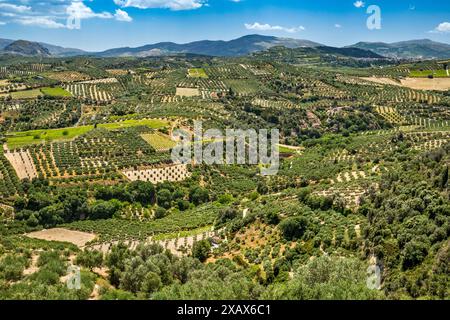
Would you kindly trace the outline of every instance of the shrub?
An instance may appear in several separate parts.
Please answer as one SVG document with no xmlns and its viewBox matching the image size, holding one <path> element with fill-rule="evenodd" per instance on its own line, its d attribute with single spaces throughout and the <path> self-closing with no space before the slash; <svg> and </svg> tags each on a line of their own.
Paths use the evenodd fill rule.
<svg viewBox="0 0 450 320">
<path fill-rule="evenodd" d="M 296 240 L 301 239 L 304 233 L 307 229 L 308 222 L 306 218 L 297 216 L 298 217 L 291 217 L 286 219 L 279 224 L 279 227 L 282 233 L 284 238 L 287 240 Z"/>
<path fill-rule="evenodd" d="M 413 240 L 405 245 L 405 247 L 402 253 L 403 259 L 402 258 L 403 269 L 409 269 L 414 267 L 421 263 L 425 258 L 428 252 L 428 246 L 424 243 L 417 241 Z"/>
<path fill-rule="evenodd" d="M 192 251 L 192 255 L 195 259 L 196 258 L 202 262 L 206 261 L 207 258 L 211 249 L 211 245 L 208 239 L 196 242 L 193 246 Z"/>
<path fill-rule="evenodd" d="M 164 218 L 167 214 L 167 210 L 161 207 L 158 207 L 155 211 L 155 218 L 158 219 Z"/>
<path fill-rule="evenodd" d="M 219 213 L 218 222 L 217 222 L 219 225 L 227 222 L 234 219 L 238 216 L 238 213 L 236 209 L 232 208 L 228 208 L 224 210 L 223 210 Z"/>
<path fill-rule="evenodd" d="M 90 269 L 91 270 L 96 267 L 100 267 L 102 265 L 103 261 L 103 253 L 97 250 L 87 250 L 78 254 L 76 258 L 76 264 L 83 266 Z"/>
</svg>

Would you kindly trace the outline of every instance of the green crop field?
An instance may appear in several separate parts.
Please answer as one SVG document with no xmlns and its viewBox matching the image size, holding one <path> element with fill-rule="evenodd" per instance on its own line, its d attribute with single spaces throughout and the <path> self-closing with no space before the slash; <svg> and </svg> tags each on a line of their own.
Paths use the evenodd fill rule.
<svg viewBox="0 0 450 320">
<path fill-rule="evenodd" d="M 153 134 L 145 134 L 141 135 L 144 140 L 146 141 L 153 147 L 157 150 L 160 151 L 168 150 L 172 148 L 176 145 L 176 143 L 172 141 L 169 137 L 159 133 L 155 133 Z"/>
<path fill-rule="evenodd" d="M 41 91 L 38 89 L 34 89 L 32 90 L 25 90 L 21 91 L 13 92 L 10 93 L 12 99 L 34 99 L 38 97 L 43 95 Z"/>
<path fill-rule="evenodd" d="M 196 78 L 208 78 L 208 76 L 203 68 L 193 68 L 188 70 L 189 77 Z"/>
<path fill-rule="evenodd" d="M 51 96 L 54 97 L 71 97 L 72 95 L 71 93 L 62 88 L 58 87 L 53 88 L 47 87 L 45 88 L 41 88 L 41 92 L 45 95 Z"/>
<path fill-rule="evenodd" d="M 22 132 L 15 132 L 6 134 L 8 148 L 13 149 L 22 147 L 27 145 L 38 144 L 44 142 L 51 142 L 57 140 L 69 140 L 86 133 L 94 129 L 94 125 L 89 125 L 85 126 L 75 127 L 57 129 L 43 130 L 34 130 Z M 154 129 L 162 128 L 167 125 L 167 122 L 163 120 L 153 119 L 145 119 L 141 120 L 127 120 L 119 122 L 100 124 L 96 126 L 110 130 L 125 128 L 129 127 L 144 126 Z"/>
<path fill-rule="evenodd" d="M 449 77 L 446 70 L 414 70 L 410 72 L 410 76 L 413 77 L 427 77 L 432 75 L 433 76 L 438 78 L 442 78 Z"/>
</svg>

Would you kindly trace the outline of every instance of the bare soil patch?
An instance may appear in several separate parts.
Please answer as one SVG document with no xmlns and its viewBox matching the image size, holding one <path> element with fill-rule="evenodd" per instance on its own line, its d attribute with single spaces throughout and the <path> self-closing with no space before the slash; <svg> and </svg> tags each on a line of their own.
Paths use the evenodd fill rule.
<svg viewBox="0 0 450 320">
<path fill-rule="evenodd" d="M 428 90 L 445 91 L 450 90 L 450 78 L 436 78 L 432 79 L 426 78 L 407 78 L 401 80 L 402 86 L 407 87 L 412 89 L 423 90 Z"/>
<path fill-rule="evenodd" d="M 188 97 L 199 96 L 200 94 L 200 93 L 199 89 L 195 88 L 187 88 L 177 87 L 176 90 L 176 94 L 177 96 Z"/>
<path fill-rule="evenodd" d="M 96 235 L 94 234 L 77 231 L 70 230 L 61 228 L 52 228 L 54 229 L 43 230 L 26 234 L 28 237 L 42 240 L 51 241 L 66 242 L 71 243 L 79 247 L 83 247 L 89 242 L 95 239 Z"/>
</svg>

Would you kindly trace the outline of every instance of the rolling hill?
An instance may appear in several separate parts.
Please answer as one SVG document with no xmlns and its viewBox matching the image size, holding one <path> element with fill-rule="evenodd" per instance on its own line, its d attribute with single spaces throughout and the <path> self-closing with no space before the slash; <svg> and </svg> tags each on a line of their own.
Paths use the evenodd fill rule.
<svg viewBox="0 0 450 320">
<path fill-rule="evenodd" d="M 5 47 L 14 42 L 14 40 L 6 39 L 0 39 L 0 50 L 3 50 Z"/>
<path fill-rule="evenodd" d="M 52 56 L 62 57 L 66 57 L 84 55 L 88 55 L 89 53 L 80 49 L 72 48 L 67 48 L 60 46 L 53 45 L 39 42 L 40 46 L 41 45 L 49 51 Z"/>
<path fill-rule="evenodd" d="M 288 48 L 309 47 L 314 47 L 321 46 L 321 44 L 307 40 L 303 40 L 257 35 L 250 35 L 229 41 L 213 41 L 207 40 L 203 41 L 199 41 L 183 44 L 178 44 L 171 42 L 165 42 L 134 48 L 125 47 L 107 50 L 96 54 L 98 56 L 106 57 L 127 56 L 143 57 L 165 55 L 177 53 L 188 53 L 213 56 L 241 56 L 258 51 L 264 50 L 276 46 L 284 46 Z"/>
<path fill-rule="evenodd" d="M 88 54 L 88 53 L 82 50 L 74 48 L 67 48 L 42 42 L 37 42 L 37 44 L 48 50 L 51 56 L 62 57 L 75 56 Z M 7 39 L 0 39 L 0 53 L 2 53 L 6 47 L 15 42 L 17 42 L 15 40 Z M 31 41 L 26 41 L 29 42 Z M 7 52 L 10 53 L 12 52 Z"/>
<path fill-rule="evenodd" d="M 373 42 L 360 42 L 348 47 L 369 50 L 386 57 L 404 59 L 441 59 L 450 58 L 450 45 L 448 44 L 436 42 L 428 39 L 423 39 L 421 40 L 412 40 L 393 43 Z"/>
<path fill-rule="evenodd" d="M 277 46 L 268 49 L 268 50 L 256 52 L 252 54 L 254 58 L 270 61 L 277 61 L 289 64 L 300 65 L 347 66 L 357 66 L 364 67 L 371 66 L 375 64 L 385 64 L 392 60 L 388 59 L 369 50 L 354 48 L 340 48 L 324 46 L 295 48 L 286 48 L 281 46 Z"/>
<path fill-rule="evenodd" d="M 38 43 L 22 40 L 17 40 L 7 45 L 3 50 L 5 53 L 12 54 L 27 56 L 50 56 L 51 54 L 49 50 Z"/>
</svg>

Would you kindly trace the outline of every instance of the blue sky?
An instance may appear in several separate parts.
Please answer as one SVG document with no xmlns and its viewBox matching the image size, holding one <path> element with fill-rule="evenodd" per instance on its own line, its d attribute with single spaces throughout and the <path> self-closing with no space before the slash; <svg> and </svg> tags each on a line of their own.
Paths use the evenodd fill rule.
<svg viewBox="0 0 450 320">
<path fill-rule="evenodd" d="M 254 33 L 311 40 L 329 45 L 340 46 L 348 45 L 360 41 L 380 41 L 391 42 L 405 40 L 428 38 L 450 44 L 450 0 L 397 0 L 369 0 L 365 1 L 347 0 L 83 0 L 0 0 L 0 38 L 33 40 L 93 51 L 125 46 L 136 46 L 163 41 L 172 41 L 180 43 L 206 39 L 214 40 L 219 39 L 227 40 Z M 381 11 L 381 29 L 369 30 L 366 25 L 366 21 L 370 15 L 365 12 L 370 5 L 378 5 Z M 67 24 L 68 15 L 78 18 L 70 22 L 80 21 L 79 25 L 75 23 Z"/>
</svg>

